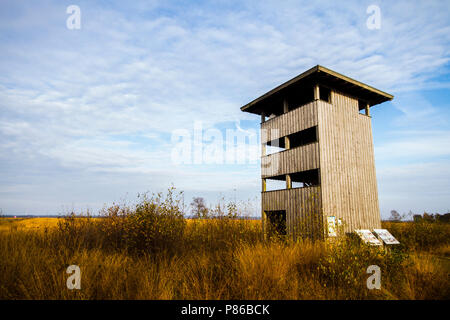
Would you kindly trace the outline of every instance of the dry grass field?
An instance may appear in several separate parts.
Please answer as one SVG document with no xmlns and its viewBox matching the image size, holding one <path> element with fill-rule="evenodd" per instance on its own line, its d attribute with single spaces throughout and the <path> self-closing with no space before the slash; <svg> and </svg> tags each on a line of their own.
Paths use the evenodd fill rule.
<svg viewBox="0 0 450 320">
<path fill-rule="evenodd" d="M 449 265 L 450 225 L 442 223 L 385 222 L 384 227 L 389 229 L 401 242 L 400 246 L 387 251 L 367 246 L 346 238 L 338 242 L 304 241 L 294 243 L 284 239 L 263 240 L 260 221 L 242 220 L 227 215 L 213 219 L 186 220 L 182 217 L 175 196 L 170 193 L 167 197 L 143 198 L 135 207 L 113 206 L 102 211 L 102 218 L 79 217 L 18 219 L 0 218 L 0 299 L 450 299 Z M 67 275 L 66 268 L 70 265 L 78 265 L 81 270 L 81 290 L 69 290 L 66 286 Z M 368 276 L 366 270 L 369 265 L 378 265 L 381 269 L 381 290 L 368 290 L 366 284 Z"/>
<path fill-rule="evenodd" d="M 45 230 L 45 228 L 50 228 L 58 226 L 58 218 L 42 218 L 1 218 L 0 223 L 0 232 L 5 231 L 15 231 L 20 230 L 24 231 L 37 230 Z"/>
</svg>

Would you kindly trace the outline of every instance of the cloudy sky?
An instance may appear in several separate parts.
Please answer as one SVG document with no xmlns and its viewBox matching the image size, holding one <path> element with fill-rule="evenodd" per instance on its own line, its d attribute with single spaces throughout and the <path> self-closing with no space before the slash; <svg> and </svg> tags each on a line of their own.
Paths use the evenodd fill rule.
<svg viewBox="0 0 450 320">
<path fill-rule="evenodd" d="M 106 204 L 135 199 L 138 193 L 163 191 L 172 184 L 185 191 L 186 203 L 194 196 L 203 196 L 210 204 L 221 198 L 258 202 L 260 193 L 259 162 L 249 159 L 243 163 L 209 163 L 203 159 L 200 163 L 177 163 L 173 158 L 176 132 L 194 134 L 196 125 L 213 134 L 212 144 L 227 149 L 226 130 L 252 135 L 259 128 L 259 116 L 241 112 L 240 107 L 281 83 L 318 64 L 325 66 L 394 95 L 394 100 L 372 108 L 376 167 L 382 216 L 387 217 L 392 208 L 402 212 L 449 212 L 450 205 L 450 2 L 373 1 L 210 1 L 0 1 L 0 7 L 0 208 L 4 214 L 60 214 L 72 209 L 96 211 Z M 369 29 L 367 7 L 376 4 L 381 12 L 380 29 Z M 66 27 L 71 14 L 66 11 L 69 5 L 77 5 L 81 12 L 79 30 Z"/>
</svg>

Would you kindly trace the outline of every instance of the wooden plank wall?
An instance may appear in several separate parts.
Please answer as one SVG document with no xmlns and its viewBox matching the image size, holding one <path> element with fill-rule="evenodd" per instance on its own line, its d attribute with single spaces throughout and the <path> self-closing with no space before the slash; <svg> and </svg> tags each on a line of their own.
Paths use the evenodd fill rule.
<svg viewBox="0 0 450 320">
<path fill-rule="evenodd" d="M 319 168 L 319 144 L 317 142 L 287 150 L 262 157 L 261 162 L 261 172 L 262 178 L 266 178 L 272 176 L 282 175 L 292 173 Z"/>
<path fill-rule="evenodd" d="M 286 222 L 288 234 L 293 234 L 295 239 L 299 234 L 315 238 L 321 238 L 323 235 L 323 228 L 322 224 L 323 218 L 321 212 L 321 187 L 306 187 L 304 188 L 297 188 L 264 192 L 262 194 L 262 211 L 269 211 L 286 210 Z"/>
<path fill-rule="evenodd" d="M 316 101 L 314 101 L 305 105 L 274 118 L 271 119 L 261 124 L 261 144 L 273 140 L 317 125 L 317 105 Z"/>
<path fill-rule="evenodd" d="M 318 237 L 323 235 L 322 224 L 320 187 L 308 187 L 271 191 L 262 193 L 262 207 L 263 211 L 267 211 L 286 210 L 286 220 L 288 232 L 296 237 L 299 232 L 305 235 Z M 262 157 L 261 162 L 261 173 L 263 178 L 319 168 L 319 143 L 310 144 Z M 261 143 L 265 143 L 272 140 L 280 138 L 317 125 L 318 123 L 317 101 L 312 102 L 267 121 L 261 124 Z"/>
<path fill-rule="evenodd" d="M 356 229 L 373 229 L 381 226 L 374 158 L 371 118 L 359 113 L 357 100 L 332 90 L 331 97 L 332 104 L 322 101 L 318 101 L 318 123 L 321 187 L 321 191 L 324 221 L 328 215 L 343 219 L 345 232 L 351 232 Z"/>
</svg>

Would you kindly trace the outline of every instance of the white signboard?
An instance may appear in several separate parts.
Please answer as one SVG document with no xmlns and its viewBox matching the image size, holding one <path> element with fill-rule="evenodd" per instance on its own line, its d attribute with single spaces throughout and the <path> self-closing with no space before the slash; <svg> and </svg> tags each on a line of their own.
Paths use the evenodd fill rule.
<svg viewBox="0 0 450 320">
<path fill-rule="evenodd" d="M 400 244 L 400 242 L 396 239 L 394 238 L 392 234 L 390 234 L 388 230 L 384 229 L 374 229 L 374 233 L 387 245 Z"/>
<path fill-rule="evenodd" d="M 335 237 L 337 236 L 336 227 L 336 220 L 335 216 L 329 216 L 327 217 L 328 229 L 328 236 L 331 237 Z"/>
<path fill-rule="evenodd" d="M 355 230 L 355 231 L 360 238 L 367 244 L 377 246 L 381 246 L 382 244 L 372 233 L 370 230 L 362 229 L 358 230 Z"/>
</svg>

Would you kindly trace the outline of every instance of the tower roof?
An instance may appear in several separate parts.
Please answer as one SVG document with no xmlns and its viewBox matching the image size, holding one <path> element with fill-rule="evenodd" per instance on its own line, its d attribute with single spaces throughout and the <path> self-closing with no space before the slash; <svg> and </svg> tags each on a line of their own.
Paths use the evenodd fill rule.
<svg viewBox="0 0 450 320">
<path fill-rule="evenodd" d="M 258 114 L 270 109 L 270 106 L 279 101 L 288 91 L 293 91 L 297 88 L 305 87 L 310 85 L 321 84 L 367 102 L 371 106 L 387 101 L 392 100 L 393 96 L 387 93 L 331 70 L 317 64 L 316 66 L 308 70 L 288 81 L 271 90 L 253 101 L 241 107 L 242 111 Z"/>
</svg>

